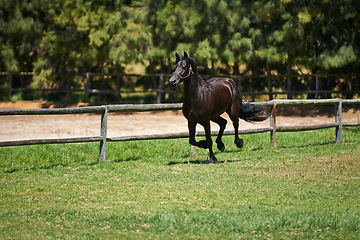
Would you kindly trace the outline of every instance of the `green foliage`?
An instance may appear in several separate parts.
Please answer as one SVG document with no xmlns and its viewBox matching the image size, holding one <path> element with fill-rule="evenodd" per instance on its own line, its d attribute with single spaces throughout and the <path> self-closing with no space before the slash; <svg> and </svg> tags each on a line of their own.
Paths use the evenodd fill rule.
<svg viewBox="0 0 360 240">
<path fill-rule="evenodd" d="M 134 22 L 130 19 L 125 21 L 126 25 L 124 29 L 120 32 L 113 36 L 109 43 L 110 43 L 110 51 L 109 58 L 114 62 L 127 63 L 136 62 L 140 62 L 144 60 L 144 56 L 148 53 L 151 39 L 150 35 L 145 27 L 140 24 Z M 129 52 L 129 48 L 134 50 L 130 51 Z"/>
<path fill-rule="evenodd" d="M 199 149 L 195 160 L 189 156 L 189 146 L 186 139 L 108 143 L 107 162 L 98 165 L 98 143 L 27 146 L 0 148 L 0 238 L 29 238 L 44 239 L 48 238 L 135 239 L 290 239 L 298 238 L 303 239 L 323 238 L 328 239 L 356 239 L 360 228 L 359 193 L 359 127 L 343 128 L 344 144 L 334 144 L 334 129 L 292 133 L 278 133 L 278 145 L 276 149 L 269 148 L 269 133 L 244 135 L 245 147 L 240 150 L 233 145 L 233 136 L 225 136 L 226 151 L 217 155 L 222 162 L 216 165 L 206 164 L 207 152 Z"/>
<path fill-rule="evenodd" d="M 18 63 L 15 57 L 15 55 L 13 49 L 8 46 L 4 45 L 2 45 L 1 48 L 1 52 L 2 62 L 4 62 L 4 70 L 11 72 L 15 72 L 19 71 L 18 67 Z"/>
<path fill-rule="evenodd" d="M 330 51 L 326 50 L 318 57 L 322 60 L 322 65 L 325 69 L 329 69 L 342 67 L 348 65 L 348 64 L 356 61 L 356 55 L 352 46 L 342 46 L 336 51 L 328 52 Z"/>
<path fill-rule="evenodd" d="M 284 73 L 285 66 L 296 66 L 311 72 L 359 73 L 359 10 L 357 1 L 299 1 L 295 0 L 273 1 L 264 0 L 258 1 L 217 1 L 213 0 L 193 1 L 74 1 L 62 0 L 8 1 L 2 0 L 0 16 L 0 69 L 11 72 L 26 71 L 34 71 L 36 75 L 31 86 L 60 86 L 62 80 L 55 74 L 67 72 L 121 72 L 127 64 L 140 63 L 149 65 L 148 72 L 168 72 L 172 71 L 174 51 L 188 51 L 207 69 L 210 65 L 214 74 L 226 65 L 227 73 L 238 73 L 240 64 L 245 72 L 251 71 L 259 73 L 272 70 Z M 267 65 L 272 69 L 264 69 Z"/>
<path fill-rule="evenodd" d="M 23 100 L 23 96 L 21 95 L 24 95 L 20 92 L 12 95 L 10 100 L 13 101 L 19 101 Z"/>
</svg>

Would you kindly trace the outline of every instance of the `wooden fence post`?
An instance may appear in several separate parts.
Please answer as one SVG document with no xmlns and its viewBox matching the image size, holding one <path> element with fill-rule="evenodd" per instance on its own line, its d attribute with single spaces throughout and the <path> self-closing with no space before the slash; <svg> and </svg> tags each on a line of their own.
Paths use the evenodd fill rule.
<svg viewBox="0 0 360 240">
<path fill-rule="evenodd" d="M 88 71 L 86 74 L 86 80 L 84 92 L 84 98 L 87 99 L 88 97 L 88 91 L 90 80 L 90 75 Z"/>
<path fill-rule="evenodd" d="M 163 74 L 160 74 L 159 81 L 159 83 L 157 91 L 157 103 L 160 104 L 162 102 L 164 93 L 163 90 L 164 85 Z"/>
<path fill-rule="evenodd" d="M 119 103 L 122 103 L 121 88 L 120 75 L 116 75 L 116 87 L 117 95 Z"/>
<path fill-rule="evenodd" d="M 99 163 L 101 162 L 105 162 L 106 158 L 106 147 L 107 129 L 107 120 L 108 106 L 104 106 L 104 109 L 101 116 L 101 125 L 100 134 L 102 139 L 100 141 L 100 148 L 99 159 Z"/>
<path fill-rule="evenodd" d="M 290 74 L 291 72 L 291 66 L 288 65 L 288 74 L 286 74 L 287 78 L 287 99 L 291 99 L 293 98 L 292 91 L 292 78 Z"/>
<path fill-rule="evenodd" d="M 319 76 L 317 73 L 315 76 L 315 99 L 319 99 Z"/>
<path fill-rule="evenodd" d="M 337 103 L 335 106 L 335 122 L 339 124 L 336 128 L 336 142 L 338 143 L 342 142 L 342 99 L 339 99 L 338 105 Z"/>
<path fill-rule="evenodd" d="M 9 98 L 11 98 L 13 90 L 12 85 L 13 76 L 12 73 L 8 73 L 8 80 L 9 90 L 8 95 L 9 93 Z"/>
<path fill-rule="evenodd" d="M 270 118 L 270 128 L 272 128 L 271 133 L 271 147 L 276 147 L 276 104 L 277 106 L 276 101 L 273 101 L 273 104 L 271 109 Z"/>
</svg>

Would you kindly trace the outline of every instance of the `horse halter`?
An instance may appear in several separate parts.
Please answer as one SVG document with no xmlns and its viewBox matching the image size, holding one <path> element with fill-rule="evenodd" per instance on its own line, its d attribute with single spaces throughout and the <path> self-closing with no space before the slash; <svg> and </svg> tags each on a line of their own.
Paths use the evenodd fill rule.
<svg viewBox="0 0 360 240">
<path fill-rule="evenodd" d="M 191 64 L 190 65 L 190 66 L 188 70 L 188 74 L 185 76 L 184 77 L 182 76 L 178 73 L 176 71 L 172 73 L 175 74 L 178 78 L 183 79 L 184 79 L 188 77 L 192 74 L 194 74 L 194 72 L 193 72 Z"/>
</svg>

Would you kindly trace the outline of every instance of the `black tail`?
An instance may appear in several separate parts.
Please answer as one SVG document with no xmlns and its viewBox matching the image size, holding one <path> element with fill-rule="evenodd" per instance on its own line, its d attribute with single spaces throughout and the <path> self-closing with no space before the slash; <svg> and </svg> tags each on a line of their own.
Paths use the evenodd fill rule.
<svg viewBox="0 0 360 240">
<path fill-rule="evenodd" d="M 239 116 L 242 119 L 249 122 L 259 121 L 263 121 L 267 119 L 269 117 L 267 116 L 257 116 L 257 114 L 262 112 L 265 108 L 261 106 L 255 106 L 250 104 L 250 102 L 247 103 L 241 102 Z"/>
</svg>

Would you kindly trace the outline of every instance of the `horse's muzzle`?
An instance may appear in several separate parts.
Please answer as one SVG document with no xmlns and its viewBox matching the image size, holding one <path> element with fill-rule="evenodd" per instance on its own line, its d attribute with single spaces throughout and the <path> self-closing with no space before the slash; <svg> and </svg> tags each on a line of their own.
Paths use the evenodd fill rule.
<svg viewBox="0 0 360 240">
<path fill-rule="evenodd" d="M 176 88 L 180 83 L 180 80 L 174 73 L 169 80 L 169 82 L 172 88 Z"/>
</svg>

